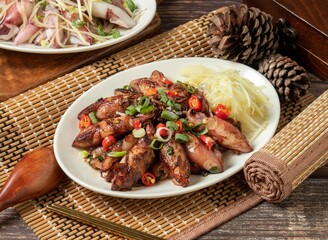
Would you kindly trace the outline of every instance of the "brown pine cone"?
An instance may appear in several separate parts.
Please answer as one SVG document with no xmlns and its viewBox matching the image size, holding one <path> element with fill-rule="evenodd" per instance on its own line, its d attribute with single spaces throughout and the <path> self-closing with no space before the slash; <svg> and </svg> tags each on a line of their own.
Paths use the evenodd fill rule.
<svg viewBox="0 0 328 240">
<path fill-rule="evenodd" d="M 303 67 L 299 66 L 297 62 L 293 60 L 286 56 L 283 56 L 279 54 L 275 54 L 265 58 L 259 63 L 259 67 L 258 71 L 264 75 L 271 82 L 275 88 L 279 96 L 281 101 L 285 101 L 289 102 L 294 101 L 298 101 L 300 97 L 306 94 L 310 86 L 310 81 L 308 75 Z"/>
<path fill-rule="evenodd" d="M 210 25 L 207 30 L 209 39 L 209 43 L 212 47 L 212 51 L 217 57 L 243 63 L 250 65 L 257 63 L 265 56 L 275 53 L 278 47 L 279 38 L 277 33 L 277 29 L 272 22 L 272 17 L 268 14 L 256 8 L 252 7 L 248 8 L 246 4 L 241 4 L 238 8 L 234 5 L 222 8 L 212 17 Z"/>
</svg>

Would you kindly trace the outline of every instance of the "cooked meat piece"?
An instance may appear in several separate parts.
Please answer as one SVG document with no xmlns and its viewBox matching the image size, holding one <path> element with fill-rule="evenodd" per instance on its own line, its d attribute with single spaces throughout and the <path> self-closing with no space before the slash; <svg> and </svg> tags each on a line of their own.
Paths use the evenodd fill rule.
<svg viewBox="0 0 328 240">
<path fill-rule="evenodd" d="M 223 170 L 223 161 L 222 154 L 217 150 L 211 150 L 203 143 L 204 142 L 192 134 L 188 133 L 189 139 L 189 140 L 185 145 L 185 149 L 189 160 L 196 164 L 202 169 L 214 173 L 222 172 Z"/>
<path fill-rule="evenodd" d="M 146 138 L 139 139 L 137 144 L 129 151 L 127 155 L 124 156 L 120 162 L 114 165 L 114 169 L 115 175 L 112 181 L 112 185 L 111 189 L 116 191 L 120 191 L 129 190 L 141 179 L 142 175 L 146 172 L 153 162 L 155 155 L 153 149 L 150 148 L 149 143 L 146 136 Z"/>
<path fill-rule="evenodd" d="M 208 135 L 215 139 L 217 143 L 221 145 L 226 148 L 230 149 L 237 153 L 243 153 L 252 151 L 254 149 L 250 145 L 245 136 L 239 131 L 237 127 L 226 121 L 216 116 L 215 115 L 211 117 L 207 117 L 202 113 L 197 113 L 193 114 L 189 111 L 187 114 L 187 118 L 191 123 L 197 124 L 204 123 L 208 130 Z"/>
<path fill-rule="evenodd" d="M 190 172 L 190 168 L 189 161 L 186 155 L 185 151 L 183 147 L 180 143 L 176 142 L 174 138 L 171 138 L 168 142 L 164 144 L 160 151 L 160 159 L 165 163 L 164 165 L 168 171 L 170 176 L 172 177 L 172 180 L 176 185 L 185 187 L 189 185 Z"/>
<path fill-rule="evenodd" d="M 91 125 L 86 128 L 81 130 L 73 142 L 72 145 L 74 147 L 82 149 L 87 149 L 91 147 L 95 147 L 101 144 L 102 140 L 102 137 L 100 133 L 100 129 L 99 125 L 95 124 L 97 125 Z"/>
<path fill-rule="evenodd" d="M 113 168 L 114 170 L 114 164 L 118 162 L 123 158 L 121 157 L 111 157 L 107 155 L 106 156 L 103 161 L 101 167 L 101 176 L 106 179 L 109 183 L 112 179 L 114 175 Z M 136 138 L 131 134 L 129 134 L 122 140 L 117 142 L 112 146 L 110 148 L 108 152 L 113 152 L 128 151 L 137 143 L 138 139 Z"/>
</svg>

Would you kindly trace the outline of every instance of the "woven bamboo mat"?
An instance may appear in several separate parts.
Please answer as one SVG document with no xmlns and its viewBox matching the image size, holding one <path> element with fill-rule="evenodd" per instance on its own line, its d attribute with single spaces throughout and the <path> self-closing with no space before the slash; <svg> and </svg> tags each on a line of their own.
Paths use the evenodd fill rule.
<svg viewBox="0 0 328 240">
<path fill-rule="evenodd" d="M 121 239 L 112 234 L 54 214 L 46 209 L 47 204 L 55 203 L 67 206 L 110 221 L 122 224 L 167 239 L 189 239 L 194 238 L 214 227 L 240 214 L 260 202 L 261 198 L 251 191 L 244 179 L 243 173 L 241 172 L 226 180 L 208 188 L 192 193 L 180 196 L 160 199 L 138 200 L 115 198 L 95 193 L 84 188 L 69 179 L 65 180 L 58 189 L 42 197 L 16 206 L 15 208 L 40 239 Z M 170 31 L 150 39 L 95 63 L 84 67 L 13 98 L 1 103 L 0 108 L 1 117 L 0 122 L 0 186 L 2 186 L 12 169 L 20 158 L 31 149 L 52 145 L 53 136 L 58 122 L 68 106 L 84 92 L 105 78 L 118 72 L 133 66 L 162 59 L 188 56 L 213 57 L 212 53 L 206 39 L 206 30 L 212 13 L 180 26 Z M 312 95 L 306 95 L 297 103 L 282 106 L 281 117 L 278 130 L 281 129 L 315 99 Z"/>
</svg>

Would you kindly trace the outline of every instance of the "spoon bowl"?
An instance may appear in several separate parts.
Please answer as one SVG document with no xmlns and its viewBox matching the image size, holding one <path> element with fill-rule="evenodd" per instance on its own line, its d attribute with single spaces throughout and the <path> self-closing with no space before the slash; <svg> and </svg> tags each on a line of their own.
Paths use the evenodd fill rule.
<svg viewBox="0 0 328 240">
<path fill-rule="evenodd" d="M 63 179 L 65 175 L 59 166 L 57 162 L 52 148 L 38 148 L 25 155 L 17 164 L 14 168 L 0 191 L 0 211 L 19 203 L 45 195 L 55 189 Z"/>
</svg>

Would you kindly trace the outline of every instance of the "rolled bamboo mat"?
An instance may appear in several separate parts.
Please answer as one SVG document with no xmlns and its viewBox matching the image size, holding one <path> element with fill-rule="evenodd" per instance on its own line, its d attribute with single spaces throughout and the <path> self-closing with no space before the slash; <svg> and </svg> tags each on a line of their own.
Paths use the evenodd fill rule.
<svg viewBox="0 0 328 240">
<path fill-rule="evenodd" d="M 311 174 L 316 169 L 327 162 L 328 156 L 328 90 L 315 101 L 277 134 L 257 152 L 255 153 L 246 161 L 244 169 L 246 179 L 251 188 L 265 199 L 269 201 L 278 202 L 283 200 Z"/>
<path fill-rule="evenodd" d="M 70 207 L 88 214 L 143 231 L 165 239 L 193 239 L 238 215 L 262 201 L 261 197 L 253 192 L 249 187 L 242 172 L 212 186 L 193 193 L 168 198 L 139 200 L 116 198 L 107 196 L 96 193 L 84 188 L 68 178 L 54 191 L 42 197 L 15 206 L 15 208 L 40 239 L 122 239 L 110 233 L 58 215 L 48 211 L 47 206 L 53 203 Z M 154 37 L 95 63 L 79 69 L 1 103 L 0 108 L 1 117 L 0 122 L 0 185 L 3 185 L 10 172 L 21 157 L 31 149 L 52 145 L 53 137 L 57 125 L 62 115 L 71 103 L 87 90 L 107 77 L 130 67 L 162 59 L 189 56 L 214 57 L 207 42 L 206 32 L 212 13 L 208 14 L 182 25 L 170 31 Z M 282 106 L 279 127 L 281 129 L 315 100 L 309 93 L 298 102 Z"/>
</svg>

